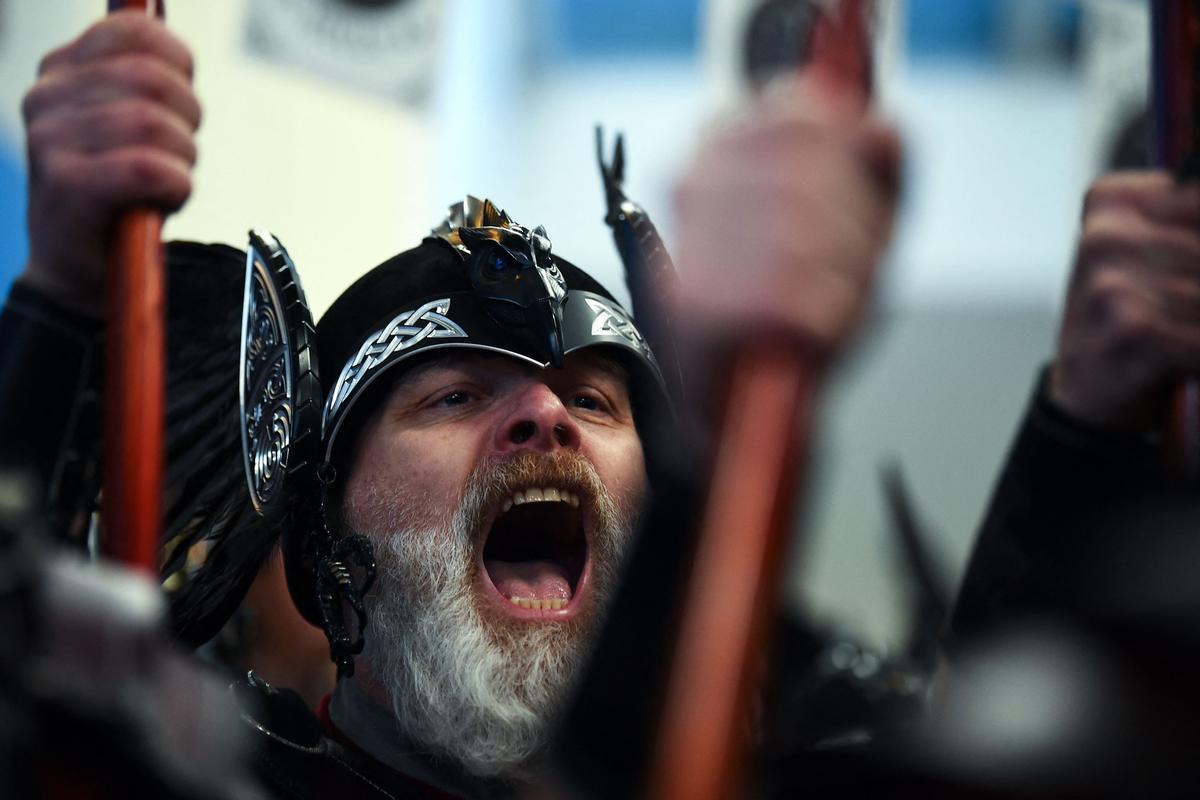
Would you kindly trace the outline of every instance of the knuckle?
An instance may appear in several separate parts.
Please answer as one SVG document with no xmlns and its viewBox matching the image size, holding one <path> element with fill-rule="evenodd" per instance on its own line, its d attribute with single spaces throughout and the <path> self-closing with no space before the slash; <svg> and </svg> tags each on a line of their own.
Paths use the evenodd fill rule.
<svg viewBox="0 0 1200 800">
<path fill-rule="evenodd" d="M 1095 211 L 1089 214 L 1085 222 L 1078 249 L 1080 259 L 1088 262 L 1106 259 L 1116 253 L 1126 251 L 1134 242 L 1134 234 L 1129 223 L 1122 215 L 1103 211 Z"/>
<path fill-rule="evenodd" d="M 166 95 L 166 87 L 155 59 L 144 54 L 136 53 L 122 55 L 108 60 L 101 68 L 104 74 L 104 79 L 112 83 L 124 86 L 132 90 L 139 96 L 159 101 Z"/>
<path fill-rule="evenodd" d="M 163 198 L 165 203 L 172 208 L 177 208 L 185 203 L 192 191 L 192 182 L 189 172 L 182 170 L 172 170 L 172 174 L 166 177 L 163 187 Z"/>
<path fill-rule="evenodd" d="M 161 167 L 157 159 L 149 152 L 143 149 L 135 148 L 123 152 L 117 155 L 110 171 L 113 192 L 118 195 L 142 194 L 159 179 Z"/>
<path fill-rule="evenodd" d="M 1084 193 L 1082 204 L 1082 213 L 1085 220 L 1088 217 L 1097 202 L 1096 188 L 1093 183 Z"/>
<path fill-rule="evenodd" d="M 37 171 L 37 181 L 39 186 L 51 196 L 69 196 L 78 193 L 84 193 L 88 187 L 87 182 L 74 159 L 54 154 L 44 159 L 39 163 Z"/>
<path fill-rule="evenodd" d="M 137 14 L 113 15 L 113 34 L 115 42 L 121 50 L 148 50 L 152 48 L 157 33 L 154 21 L 146 14 Z"/>
<path fill-rule="evenodd" d="M 1103 276 L 1093 282 L 1086 293 L 1085 306 L 1089 318 L 1107 325 L 1119 320 L 1125 313 L 1124 308 L 1126 304 L 1128 292 L 1123 283 Z"/>
<path fill-rule="evenodd" d="M 1086 315 L 1095 331 L 1108 343 L 1108 348 L 1117 352 L 1142 351 L 1155 337 L 1153 318 L 1138 300 L 1138 295 L 1121 279 L 1098 280 L 1091 289 L 1085 303 Z"/>
<path fill-rule="evenodd" d="M 145 150 L 131 151 L 125 158 L 119 180 L 123 193 L 133 194 L 140 198 L 171 207 L 179 207 L 191 193 L 191 178 L 188 170 L 175 164 L 171 160 Z"/>
<path fill-rule="evenodd" d="M 116 124 L 124 128 L 128 139 L 134 142 L 144 144 L 150 144 L 158 141 L 163 128 L 160 111 L 155 107 L 145 102 L 133 102 L 119 115 L 115 119 Z"/>
<path fill-rule="evenodd" d="M 195 67 L 194 58 L 189 48 L 185 46 L 181 48 L 182 66 L 183 73 L 190 83 L 195 73 Z"/>
<path fill-rule="evenodd" d="M 156 41 L 166 30 L 155 19 L 141 12 L 120 11 L 108 15 L 89 28 L 75 44 L 89 54 L 111 54 L 133 52 L 153 52 L 156 48 Z"/>
<path fill-rule="evenodd" d="M 121 104 L 105 110 L 97 121 L 99 128 L 107 129 L 111 147 L 165 147 L 170 140 L 170 126 L 166 119 L 167 113 L 162 108 L 142 99 Z"/>
<path fill-rule="evenodd" d="M 70 59 L 79 40 L 54 48 L 44 55 L 39 61 L 37 69 L 37 76 L 43 76 L 52 71 L 61 63 Z"/>
<path fill-rule="evenodd" d="M 32 160 L 41 161 L 45 159 L 53 149 L 56 141 L 56 126 L 45 120 L 36 120 L 27 127 L 27 145 Z"/>
<path fill-rule="evenodd" d="M 27 125 L 32 123 L 44 105 L 45 90 L 44 83 L 39 82 L 29 89 L 22 98 L 21 107 L 22 118 Z"/>
<path fill-rule="evenodd" d="M 1121 195 L 1127 188 L 1128 181 L 1125 176 L 1119 173 L 1110 173 L 1101 176 L 1094 181 L 1087 191 L 1085 197 L 1091 202 L 1102 202 Z"/>
<path fill-rule="evenodd" d="M 198 149 L 194 137 L 188 136 L 182 142 L 178 150 L 178 154 L 183 157 L 189 166 L 195 166 L 198 159 Z"/>
<path fill-rule="evenodd" d="M 125 42 L 129 14 L 116 13 L 104 16 L 86 29 L 70 46 L 81 54 L 93 49 L 104 49 Z"/>
<path fill-rule="evenodd" d="M 1141 357 L 1148 353 L 1153 353 L 1159 350 L 1160 337 L 1153 319 L 1146 315 L 1127 311 L 1119 326 L 1111 332 L 1110 345 L 1112 352 L 1128 356 Z"/>
</svg>

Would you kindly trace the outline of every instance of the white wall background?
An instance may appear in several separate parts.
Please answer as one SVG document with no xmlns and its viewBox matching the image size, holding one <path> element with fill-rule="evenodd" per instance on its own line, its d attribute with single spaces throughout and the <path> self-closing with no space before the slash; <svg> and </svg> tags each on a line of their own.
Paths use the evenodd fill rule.
<svg viewBox="0 0 1200 800">
<path fill-rule="evenodd" d="M 244 245 L 249 227 L 264 227 L 276 233 L 300 265 L 310 300 L 317 310 L 323 309 L 355 276 L 415 241 L 433 222 L 426 188 L 431 174 L 428 120 L 414 112 L 343 88 L 297 70 L 266 63 L 247 54 L 243 34 L 246 6 L 244 0 L 168 3 L 169 25 L 192 48 L 196 63 L 196 88 L 206 112 L 199 136 L 200 160 L 194 178 L 194 195 L 184 210 L 167 221 L 166 236 Z M 52 2 L 7 2 L 0 46 L 1 131 L 10 142 L 21 142 L 19 99 L 34 79 L 41 54 L 69 40 L 102 15 L 103 3 L 96 0 L 56 0 Z"/>
</svg>

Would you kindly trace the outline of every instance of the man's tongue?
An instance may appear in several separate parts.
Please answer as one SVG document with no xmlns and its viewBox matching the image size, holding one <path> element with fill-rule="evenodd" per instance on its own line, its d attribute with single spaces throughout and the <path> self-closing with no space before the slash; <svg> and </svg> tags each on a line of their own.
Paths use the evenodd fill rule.
<svg viewBox="0 0 1200 800">
<path fill-rule="evenodd" d="M 569 580 L 563 568 L 553 561 L 539 560 L 521 561 L 513 562 L 489 559 L 484 562 L 493 583 L 498 590 L 506 599 L 519 598 L 540 599 L 549 600 L 554 599 L 569 600 L 572 594 Z"/>
</svg>

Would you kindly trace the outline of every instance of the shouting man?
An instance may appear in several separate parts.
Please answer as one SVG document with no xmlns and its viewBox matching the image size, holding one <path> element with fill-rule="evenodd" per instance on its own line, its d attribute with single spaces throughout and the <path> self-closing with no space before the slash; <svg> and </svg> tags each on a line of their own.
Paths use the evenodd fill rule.
<svg viewBox="0 0 1200 800">
<path fill-rule="evenodd" d="M 283 796 L 489 795 L 537 775 L 551 720 L 574 680 L 609 598 L 647 490 L 643 427 L 664 403 L 663 379 L 642 332 L 605 289 L 553 251 L 545 230 L 521 226 L 488 202 L 468 200 L 424 242 L 375 268 L 342 294 L 316 328 L 324 398 L 318 497 L 298 497 L 318 510 L 283 532 L 289 589 L 303 616 L 326 629 L 344 677 L 316 720 L 266 687 L 253 687 L 266 709 L 245 715 L 262 734 L 262 778 Z M 13 387 L 46 386 L 44 348 L 55 343 L 55 376 L 85 386 L 102 312 L 105 254 L 118 215 L 132 206 L 180 207 L 189 197 L 201 107 L 190 86 L 191 54 L 160 22 L 118 12 L 45 58 L 24 106 L 30 161 L 30 262 L 1 316 L 5 385 L 0 416 L 7 457 L 36 465 L 48 486 L 60 470 L 64 443 L 82 434 L 65 426 L 58 452 L 20 430 L 29 413 L 71 420 L 78 391 L 33 399 Z M 773 96 L 703 147 L 678 193 L 683 275 L 677 292 L 665 299 L 693 352 L 750 317 L 768 329 L 806 338 L 817 371 L 853 336 L 868 303 L 876 265 L 889 236 L 896 203 L 899 151 L 895 133 L 862 114 L 859 105 L 805 83 Z M 167 255 L 216 276 L 242 259 L 228 248 L 173 245 Z M 360 632 L 366 647 L 355 660 Z"/>
</svg>

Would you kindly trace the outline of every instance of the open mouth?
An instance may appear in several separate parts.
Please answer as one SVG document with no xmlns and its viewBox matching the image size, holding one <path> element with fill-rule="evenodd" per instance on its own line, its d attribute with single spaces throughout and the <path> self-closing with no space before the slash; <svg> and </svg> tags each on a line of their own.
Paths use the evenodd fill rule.
<svg viewBox="0 0 1200 800">
<path fill-rule="evenodd" d="M 502 501 L 485 539 L 482 551 L 483 571 L 508 612 L 520 617 L 565 617 L 574 611 L 586 583 L 589 549 L 589 542 L 579 494 L 561 487 L 530 487 L 514 492 Z"/>
</svg>

